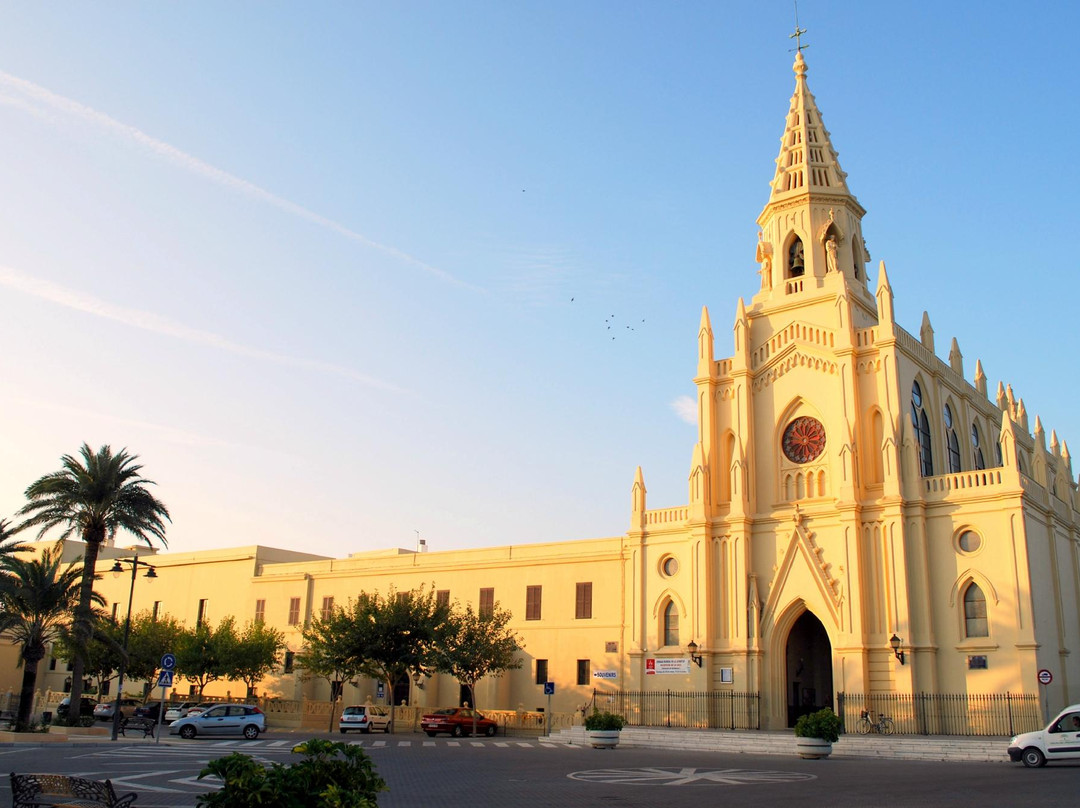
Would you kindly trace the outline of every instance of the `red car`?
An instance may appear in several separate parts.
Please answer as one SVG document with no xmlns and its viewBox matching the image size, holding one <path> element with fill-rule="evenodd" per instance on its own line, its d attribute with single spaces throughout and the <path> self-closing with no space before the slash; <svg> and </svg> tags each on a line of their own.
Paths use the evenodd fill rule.
<svg viewBox="0 0 1080 808">
<path fill-rule="evenodd" d="M 437 733 L 445 732 L 454 737 L 473 734 L 474 720 L 477 734 L 482 734 L 489 737 L 496 735 L 497 726 L 496 722 L 469 708 L 444 708 L 423 716 L 421 720 L 421 729 L 433 738 Z"/>
</svg>

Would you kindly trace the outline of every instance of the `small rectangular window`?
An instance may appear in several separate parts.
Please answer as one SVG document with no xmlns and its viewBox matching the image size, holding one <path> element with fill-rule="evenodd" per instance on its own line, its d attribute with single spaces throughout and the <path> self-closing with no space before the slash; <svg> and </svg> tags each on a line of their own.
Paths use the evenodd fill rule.
<svg viewBox="0 0 1080 808">
<path fill-rule="evenodd" d="M 112 610 L 111 617 L 114 624 L 117 620 L 118 608 L 119 604 L 115 602 L 112 605 Z"/>
<path fill-rule="evenodd" d="M 548 681 L 548 659 L 536 659 L 536 674 L 535 683 L 542 685 Z"/>
<path fill-rule="evenodd" d="M 48 669 L 55 672 L 56 668 L 57 659 L 55 657 L 51 657 L 49 663 Z"/>
<path fill-rule="evenodd" d="M 151 621 L 155 623 L 158 618 L 161 601 L 154 601 L 152 609 Z"/>
<path fill-rule="evenodd" d="M 293 626 L 298 625 L 300 621 L 300 597 L 292 597 L 289 602 L 288 625 Z"/>
<path fill-rule="evenodd" d="M 526 599 L 526 609 L 525 620 L 541 620 L 542 587 L 537 585 L 527 586 Z"/>
<path fill-rule="evenodd" d="M 575 615 L 576 619 L 592 619 L 592 582 L 580 582 L 576 584 L 576 596 Z"/>
<path fill-rule="evenodd" d="M 208 599 L 200 599 L 199 601 L 196 624 L 197 627 L 203 625 L 207 618 L 206 610 Z"/>
<path fill-rule="evenodd" d="M 334 601 L 334 596 L 329 596 L 327 597 L 323 597 L 322 602 L 322 606 L 320 612 L 320 618 L 325 621 L 329 619 L 333 615 Z"/>
<path fill-rule="evenodd" d="M 255 609 L 254 618 L 255 622 L 261 623 L 265 622 L 265 599 L 257 599 L 255 603 Z"/>
<path fill-rule="evenodd" d="M 293 673 L 294 667 L 295 653 L 292 651 L 286 651 L 284 657 L 284 673 L 289 674 Z"/>
<path fill-rule="evenodd" d="M 494 588 L 481 588 L 479 592 L 479 600 L 478 613 L 482 616 L 489 616 L 493 614 L 494 606 Z"/>
<path fill-rule="evenodd" d="M 440 607 L 448 607 L 450 603 L 450 590 L 438 590 L 436 593 L 436 604 Z"/>
<path fill-rule="evenodd" d="M 591 661 L 588 659 L 579 659 L 577 662 L 577 685 L 587 685 L 590 683 L 591 667 Z"/>
</svg>

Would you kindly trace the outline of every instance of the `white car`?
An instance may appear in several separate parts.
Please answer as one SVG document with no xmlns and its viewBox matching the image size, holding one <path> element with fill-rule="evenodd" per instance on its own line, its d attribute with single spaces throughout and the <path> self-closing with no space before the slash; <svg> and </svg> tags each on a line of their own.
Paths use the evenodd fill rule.
<svg viewBox="0 0 1080 808">
<path fill-rule="evenodd" d="M 352 731 L 357 731 L 369 734 L 373 729 L 380 729 L 387 734 L 392 730 L 389 712 L 385 708 L 371 705 L 356 705 L 345 707 L 339 721 L 339 729 L 342 734 Z"/>
<path fill-rule="evenodd" d="M 179 704 L 175 704 L 169 707 L 165 712 L 164 719 L 167 724 L 171 722 L 187 716 L 189 711 L 196 706 L 196 702 L 184 702 Z"/>
<path fill-rule="evenodd" d="M 1043 730 L 1021 734 L 1013 737 L 1007 751 L 1012 762 L 1022 761 L 1027 767 L 1042 767 L 1049 761 L 1080 759 L 1080 704 L 1075 704 L 1066 708 Z"/>
</svg>

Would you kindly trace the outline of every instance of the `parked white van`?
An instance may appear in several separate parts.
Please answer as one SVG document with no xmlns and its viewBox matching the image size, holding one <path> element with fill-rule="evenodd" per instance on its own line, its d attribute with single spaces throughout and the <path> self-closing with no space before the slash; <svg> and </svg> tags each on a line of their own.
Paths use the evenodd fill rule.
<svg viewBox="0 0 1080 808">
<path fill-rule="evenodd" d="M 1080 759 L 1080 704 L 1074 704 L 1062 711 L 1044 730 L 1022 734 L 1014 737 L 1011 741 L 1007 751 L 1012 762 L 1023 761 L 1024 765 L 1030 767 L 1042 767 L 1049 761 Z"/>
</svg>

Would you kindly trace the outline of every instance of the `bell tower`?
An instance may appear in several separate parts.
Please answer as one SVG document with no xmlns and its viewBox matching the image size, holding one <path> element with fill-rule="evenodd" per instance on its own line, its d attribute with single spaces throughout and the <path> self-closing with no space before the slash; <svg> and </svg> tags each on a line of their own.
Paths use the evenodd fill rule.
<svg viewBox="0 0 1080 808">
<path fill-rule="evenodd" d="M 793 67 L 796 78 L 768 202 L 756 221 L 760 228 L 756 259 L 761 266 L 761 290 L 754 300 L 780 302 L 787 296 L 822 288 L 832 279 L 843 279 L 843 285 L 860 292 L 869 300 L 865 267 L 870 258 L 861 232 L 861 221 L 866 212 L 848 188 L 838 157 L 806 80 L 807 67 L 800 49 Z"/>
</svg>

